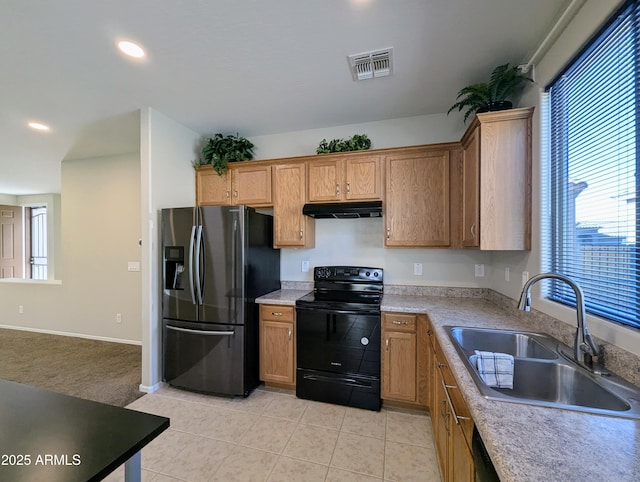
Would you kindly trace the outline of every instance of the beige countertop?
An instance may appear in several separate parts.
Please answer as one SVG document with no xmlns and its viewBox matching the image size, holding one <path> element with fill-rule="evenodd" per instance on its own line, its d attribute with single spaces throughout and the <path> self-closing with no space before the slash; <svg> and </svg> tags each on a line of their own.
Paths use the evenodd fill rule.
<svg viewBox="0 0 640 482">
<path fill-rule="evenodd" d="M 385 294 L 381 306 L 382 311 L 422 313 L 428 314 L 438 339 L 502 482 L 556 481 L 561 482 L 580 482 L 594 480 L 623 482 L 640 481 L 640 421 L 592 414 L 569 410 L 528 405 L 485 399 L 480 393 L 442 326 L 451 325 L 515 329 L 537 331 L 492 302 L 481 298 L 389 295 Z M 297 290 L 281 290 L 260 298 L 257 302 L 295 305 L 295 299 L 307 293 Z"/>
</svg>

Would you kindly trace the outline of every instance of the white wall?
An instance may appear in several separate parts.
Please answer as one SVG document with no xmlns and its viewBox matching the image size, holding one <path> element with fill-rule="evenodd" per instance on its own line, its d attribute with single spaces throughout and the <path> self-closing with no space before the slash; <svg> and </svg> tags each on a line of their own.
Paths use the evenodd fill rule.
<svg viewBox="0 0 640 482">
<path fill-rule="evenodd" d="M 197 146 L 201 136 L 153 109 L 148 108 L 141 111 L 141 166 L 142 170 L 141 189 L 142 198 L 141 207 L 141 216 L 143 221 L 142 236 L 142 360 L 142 390 L 153 391 L 161 381 L 161 310 L 160 267 L 161 261 L 159 231 L 159 212 L 162 208 L 194 205 L 195 199 L 195 176 L 191 160 L 197 158 Z"/>
<path fill-rule="evenodd" d="M 45 200 L 55 206 L 60 214 L 60 225 L 55 236 L 57 248 L 56 277 L 63 282 L 30 282 L 2 283 L 0 289 L 0 309 L 3 326 L 135 343 L 140 343 L 140 273 L 127 272 L 127 262 L 139 260 L 140 215 L 140 174 L 138 153 L 62 162 L 62 203 L 58 201 L 58 195 L 19 197 L 18 202 L 38 202 Z M 116 313 L 122 314 L 122 323 L 116 323 Z M 24 313 L 18 313 L 18 305 L 23 305 Z"/>
<path fill-rule="evenodd" d="M 496 290 L 514 299 L 518 299 L 521 289 L 521 273 L 526 270 L 532 275 L 540 272 L 545 269 L 541 260 L 541 223 L 549 219 L 548 213 L 541 213 L 541 193 L 543 189 L 543 175 L 547 160 L 540 147 L 542 139 L 541 93 L 544 88 L 561 70 L 622 3 L 620 0 L 588 0 L 552 47 L 539 62 L 535 69 L 536 83 L 526 92 L 521 101 L 522 105 L 536 105 L 533 122 L 533 204 L 532 249 L 530 253 L 494 253 L 492 269 L 491 287 Z M 593 316 L 588 316 L 588 326 L 592 334 L 617 345 L 633 353 L 640 355 L 640 335 L 637 331 L 608 322 Z M 574 326 L 576 322 L 576 311 L 540 297 L 540 286 L 535 286 L 533 292 L 533 307 Z M 504 271 L 506 267 L 510 267 L 511 279 L 509 283 L 505 282 Z"/>
</svg>

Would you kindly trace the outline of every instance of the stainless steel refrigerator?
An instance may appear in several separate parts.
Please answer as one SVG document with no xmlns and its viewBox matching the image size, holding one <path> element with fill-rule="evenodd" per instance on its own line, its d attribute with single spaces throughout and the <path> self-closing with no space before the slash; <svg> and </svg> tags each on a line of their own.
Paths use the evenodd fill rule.
<svg viewBox="0 0 640 482">
<path fill-rule="evenodd" d="M 244 206 L 208 206 L 204 207 L 166 209 L 162 210 L 163 295 L 162 300 L 163 324 L 163 380 L 173 386 L 199 392 L 246 396 L 259 384 L 258 365 L 258 307 L 255 302 L 256 298 L 280 288 L 280 251 L 273 248 L 273 217 Z"/>
</svg>

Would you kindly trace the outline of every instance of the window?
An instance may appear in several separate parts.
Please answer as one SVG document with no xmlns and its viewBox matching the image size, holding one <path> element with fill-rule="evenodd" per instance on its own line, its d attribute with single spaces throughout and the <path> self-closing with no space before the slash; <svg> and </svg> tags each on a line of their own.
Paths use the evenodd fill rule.
<svg viewBox="0 0 640 482">
<path fill-rule="evenodd" d="M 30 226 L 31 239 L 30 248 L 30 255 L 28 261 L 31 267 L 30 279 L 47 280 L 47 210 L 46 206 L 39 206 L 37 207 L 32 207 L 26 212 L 30 212 L 31 221 Z"/>
<path fill-rule="evenodd" d="M 640 275 L 638 239 L 639 226 L 638 191 L 638 167 L 640 159 L 640 0 L 627 1 L 590 43 L 547 88 L 550 112 L 550 196 L 551 222 L 547 255 L 551 270 L 572 277 L 584 289 L 587 312 L 640 329 Z M 553 281 L 547 294 L 552 300 L 575 306 L 573 292 L 560 282 Z"/>
<path fill-rule="evenodd" d="M 24 207 L 20 206 L 2 205 L 0 209 L 0 261 L 0 278 L 19 278 L 39 280 L 48 280 L 48 260 L 47 256 L 48 246 L 47 207 L 42 205 Z"/>
</svg>

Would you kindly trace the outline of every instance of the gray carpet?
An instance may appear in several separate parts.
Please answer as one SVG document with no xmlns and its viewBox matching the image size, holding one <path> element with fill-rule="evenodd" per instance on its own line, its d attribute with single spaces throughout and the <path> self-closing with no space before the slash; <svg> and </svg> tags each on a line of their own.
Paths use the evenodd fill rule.
<svg viewBox="0 0 640 482">
<path fill-rule="evenodd" d="M 138 389 L 141 382 L 141 347 L 136 345 L 90 340 L 80 338 L 4 329 L 0 329 L 0 379 L 18 382 L 65 394 L 118 406 L 125 406 L 143 395 Z"/>
</svg>

